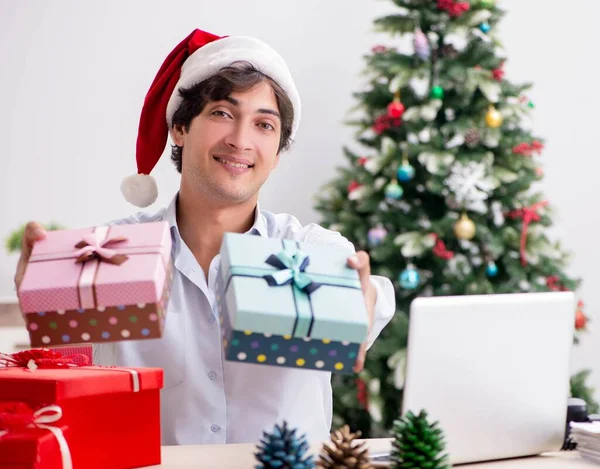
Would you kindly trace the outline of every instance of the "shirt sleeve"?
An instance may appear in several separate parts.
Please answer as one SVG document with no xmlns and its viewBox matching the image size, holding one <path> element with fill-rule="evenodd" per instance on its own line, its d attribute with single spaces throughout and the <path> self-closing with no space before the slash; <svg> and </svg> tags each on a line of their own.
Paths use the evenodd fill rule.
<svg viewBox="0 0 600 469">
<path fill-rule="evenodd" d="M 371 283 L 374 287 L 376 292 L 376 301 L 374 309 L 374 320 L 372 328 L 367 341 L 367 348 L 370 348 L 385 327 L 391 320 L 395 314 L 396 306 L 395 291 L 391 280 L 386 277 L 375 275 L 371 275 Z M 303 242 L 328 245 L 345 247 L 354 252 L 356 252 L 353 244 L 346 238 L 339 233 L 324 228 L 316 224 L 310 224 L 302 227 L 296 219 L 290 218 L 288 226 L 284 227 L 282 237 L 288 237 Z"/>
</svg>

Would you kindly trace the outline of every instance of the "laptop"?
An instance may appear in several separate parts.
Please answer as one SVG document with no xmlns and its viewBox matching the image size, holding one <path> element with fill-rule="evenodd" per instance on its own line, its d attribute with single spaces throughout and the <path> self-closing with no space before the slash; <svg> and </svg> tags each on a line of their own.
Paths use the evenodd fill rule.
<svg viewBox="0 0 600 469">
<path fill-rule="evenodd" d="M 411 303 L 408 343 L 406 376 L 402 412 L 426 410 L 432 422 L 437 420 L 445 435 L 446 448 L 451 464 L 458 464 L 520 457 L 560 450 L 564 442 L 568 398 L 570 394 L 570 355 L 573 343 L 575 312 L 575 298 L 573 292 L 548 292 L 418 298 Z"/>
</svg>

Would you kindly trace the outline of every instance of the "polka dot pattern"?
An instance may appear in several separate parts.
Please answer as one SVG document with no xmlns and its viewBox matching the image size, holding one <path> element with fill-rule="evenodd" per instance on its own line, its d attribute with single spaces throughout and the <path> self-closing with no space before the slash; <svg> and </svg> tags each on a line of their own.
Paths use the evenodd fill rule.
<svg viewBox="0 0 600 469">
<path fill-rule="evenodd" d="M 107 307 L 102 306 L 95 309 L 72 309 L 31 313 L 25 314 L 32 347 L 92 342 L 97 343 L 124 340 L 135 340 L 161 337 L 164 326 L 164 316 L 168 296 L 166 291 L 159 303 L 145 303 Z"/>
<path fill-rule="evenodd" d="M 345 346 L 340 342 L 328 340 L 314 340 L 307 341 L 302 338 L 294 338 L 290 336 L 283 336 L 271 335 L 267 337 L 261 333 L 253 333 L 249 331 L 232 331 L 227 329 L 228 324 L 226 320 L 223 343 L 226 350 L 226 356 L 228 360 L 239 361 L 268 365 L 283 366 L 328 371 L 339 373 L 352 373 L 360 344 L 349 343 Z"/>
</svg>

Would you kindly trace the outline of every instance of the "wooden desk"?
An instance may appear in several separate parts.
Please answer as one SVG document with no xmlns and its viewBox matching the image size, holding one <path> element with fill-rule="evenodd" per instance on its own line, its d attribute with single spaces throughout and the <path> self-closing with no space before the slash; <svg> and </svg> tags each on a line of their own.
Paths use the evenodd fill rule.
<svg viewBox="0 0 600 469">
<path fill-rule="evenodd" d="M 254 457 L 255 445 L 249 444 L 233 444 L 229 445 L 165 446 L 162 451 L 162 464 L 158 466 L 150 466 L 155 469 L 253 469 L 257 463 Z M 587 462 L 581 459 L 576 452 L 561 452 L 559 453 L 549 453 L 542 456 L 485 463 L 481 463 L 458 466 L 467 469 L 556 469 L 599 468 L 600 466 Z M 369 446 L 372 451 L 384 451 L 389 449 L 390 439 L 369 440 Z M 313 445 L 312 454 L 319 454 L 321 445 Z"/>
</svg>

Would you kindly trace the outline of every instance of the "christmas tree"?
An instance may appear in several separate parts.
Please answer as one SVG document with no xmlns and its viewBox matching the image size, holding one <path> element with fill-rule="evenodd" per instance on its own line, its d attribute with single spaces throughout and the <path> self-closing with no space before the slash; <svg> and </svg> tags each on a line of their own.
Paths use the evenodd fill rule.
<svg viewBox="0 0 600 469">
<path fill-rule="evenodd" d="M 397 313 L 368 353 L 365 370 L 357 377 L 334 376 L 334 427 L 347 423 L 367 437 L 387 435 L 400 408 L 409 307 L 415 296 L 478 294 L 577 290 L 581 281 L 566 274 L 569 257 L 559 242 L 552 242 L 545 233 L 552 224 L 552 212 L 548 199 L 534 187 L 544 177 L 538 159 L 544 147 L 543 140 L 532 133 L 531 116 L 535 107 L 525 94 L 532 84 L 514 84 L 505 77 L 503 48 L 495 33 L 504 12 L 491 0 L 392 0 L 398 11 L 375 21 L 376 29 L 402 38 L 411 37 L 413 46 L 406 52 L 394 47 L 376 46 L 366 57 L 366 86 L 355 94 L 359 116 L 350 122 L 357 127 L 356 148 L 344 148 L 348 163 L 317 199 L 316 209 L 322 214 L 322 225 L 342 233 L 359 248 L 370 252 L 373 272 L 396 281 Z M 577 309 L 576 333 L 585 329 L 586 320 L 581 301 Z M 579 379 L 573 388 L 589 392 Z"/>
</svg>

